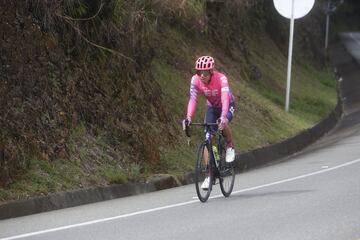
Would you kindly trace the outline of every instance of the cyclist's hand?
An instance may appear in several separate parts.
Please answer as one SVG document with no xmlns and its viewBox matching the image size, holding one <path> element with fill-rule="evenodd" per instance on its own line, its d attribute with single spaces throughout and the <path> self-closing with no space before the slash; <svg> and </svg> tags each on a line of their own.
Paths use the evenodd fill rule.
<svg viewBox="0 0 360 240">
<path fill-rule="evenodd" d="M 186 118 L 182 121 L 182 125 L 184 132 L 185 130 L 185 134 L 188 135 L 186 136 L 190 138 L 190 134 L 188 126 L 191 124 L 191 119 L 187 118 Z"/>
<path fill-rule="evenodd" d="M 182 126 L 184 131 L 186 131 L 188 126 L 191 124 L 191 119 L 187 118 L 185 118 L 182 122 Z"/>
<path fill-rule="evenodd" d="M 220 117 L 218 120 L 218 125 L 220 130 L 222 130 L 226 127 L 228 123 L 228 119 L 225 117 Z"/>
</svg>

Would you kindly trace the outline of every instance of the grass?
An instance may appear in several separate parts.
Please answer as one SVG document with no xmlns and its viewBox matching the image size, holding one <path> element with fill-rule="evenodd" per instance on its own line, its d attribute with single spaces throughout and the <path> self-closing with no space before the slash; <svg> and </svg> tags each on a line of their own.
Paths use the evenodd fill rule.
<svg viewBox="0 0 360 240">
<path fill-rule="evenodd" d="M 141 171 L 141 166 L 135 163 L 125 164 L 127 160 L 123 152 L 112 149 L 104 141 L 100 135 L 96 138 L 89 135 L 83 124 L 73 130 L 68 146 L 72 156 L 68 159 L 62 159 L 52 162 L 46 160 L 33 158 L 30 162 L 30 166 L 29 170 L 6 188 L 0 188 L 0 202 L 12 199 L 25 199 L 34 196 L 46 195 L 49 193 L 75 189 L 94 186 L 113 184 L 120 184 L 132 181 L 139 181 L 145 176 L 149 175 L 149 171 Z"/>
<path fill-rule="evenodd" d="M 32 159 L 30 163 L 30 170 L 19 178 L 19 180 L 12 184 L 10 189 L 4 189 L 0 188 L 0 200 L 13 199 L 22 199 L 30 197 L 34 195 L 44 195 L 50 192 L 62 191 L 62 190 L 71 188 L 77 186 L 79 183 L 79 177 L 78 173 L 82 170 L 76 164 L 67 162 L 67 164 L 52 164 L 44 160 Z"/>
<path fill-rule="evenodd" d="M 214 57 L 218 60 L 217 65 L 226 70 L 232 90 L 237 99 L 237 108 L 231 127 L 237 151 L 241 152 L 281 141 L 296 134 L 301 131 L 312 126 L 317 122 L 328 115 L 335 107 L 337 99 L 336 94 L 336 80 L 329 67 L 321 70 L 316 69 L 309 64 L 305 64 L 295 61 L 293 69 L 293 81 L 290 112 L 285 114 L 284 108 L 286 73 L 287 60 L 280 51 L 266 35 L 248 38 L 250 53 L 250 61 L 261 71 L 261 77 L 258 81 L 250 79 L 249 75 L 245 74 L 239 75 L 242 71 L 237 64 L 232 61 L 219 61 L 223 57 L 214 53 Z M 170 102 L 169 107 L 178 120 L 185 116 L 190 78 L 192 73 L 181 74 L 172 67 L 161 61 L 156 61 L 154 71 L 158 74 L 157 78 L 164 91 L 165 102 Z M 168 173 L 176 175 L 181 174 L 192 169 L 195 159 L 196 145 L 202 140 L 201 129 L 197 131 L 192 143 L 189 147 L 184 136 L 175 147 L 167 148 L 162 151 L 161 162 Z M 195 121 L 202 121 L 205 110 L 205 101 L 199 101 Z M 197 42 L 192 42 L 192 46 L 198 47 Z M 175 49 L 181 49 L 182 45 L 177 45 Z M 190 68 L 193 64 L 189 61 Z M 214 46 L 208 46 L 209 50 Z"/>
<path fill-rule="evenodd" d="M 231 126 L 237 152 L 247 151 L 286 139 L 311 126 L 329 114 L 336 104 L 336 81 L 330 68 L 318 69 L 300 59 L 295 59 L 292 74 L 292 86 L 290 112 L 285 114 L 284 107 L 287 58 L 281 52 L 273 41 L 264 33 L 254 31 L 243 36 L 247 44 L 248 56 L 246 60 L 236 53 L 232 54 L 236 59 L 231 59 L 217 46 L 209 41 L 206 36 L 192 35 L 183 30 L 164 25 L 161 33 L 153 39 L 160 44 L 151 63 L 151 74 L 161 87 L 161 100 L 170 115 L 170 122 L 154 124 L 149 120 L 145 125 L 152 126 L 157 138 L 161 138 L 162 131 L 166 131 L 169 125 L 176 126 L 171 129 L 174 141 L 160 145 L 160 160 L 156 167 L 135 162 L 129 157 L 130 146 L 120 146 L 118 150 L 111 148 L 100 131 L 96 137 L 87 132 L 86 126 L 80 124 L 71 134 L 68 146 L 70 153 L 69 159 L 59 159 L 53 162 L 35 158 L 31 160 L 30 169 L 5 189 L 0 187 L 0 201 L 19 199 L 61 191 L 97 185 L 119 184 L 131 181 L 140 181 L 157 173 L 169 174 L 179 176 L 193 169 L 197 145 L 202 139 L 202 129 L 193 129 L 193 135 L 190 145 L 182 133 L 180 122 L 185 115 L 188 99 L 190 80 L 195 59 L 201 55 L 213 55 L 217 62 L 217 67 L 227 73 L 232 91 L 236 98 L 236 111 Z M 200 97 L 194 122 L 202 122 L 206 108 L 204 98 Z M 196 8 L 190 14 L 195 17 L 202 12 L 201 1 L 194 1 Z M 252 78 L 249 69 L 255 66 L 261 74 L 256 79 Z M 137 106 L 137 101 L 125 103 Z M 156 113 L 157 109 L 147 109 Z M 129 127 L 133 127 L 129 122 Z"/>
</svg>

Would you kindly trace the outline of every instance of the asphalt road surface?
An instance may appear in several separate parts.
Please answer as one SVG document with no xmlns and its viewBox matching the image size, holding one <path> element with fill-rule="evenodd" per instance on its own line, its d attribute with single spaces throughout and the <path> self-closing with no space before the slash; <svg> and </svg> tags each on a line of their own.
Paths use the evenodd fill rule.
<svg viewBox="0 0 360 240">
<path fill-rule="evenodd" d="M 159 240 L 164 239 L 209 239 L 267 239 L 332 240 L 337 239 L 360 240 L 360 109 L 356 97 L 345 99 L 345 116 L 343 121 L 328 135 L 301 153 L 274 164 L 237 175 L 233 194 L 228 198 L 222 197 L 217 185 L 207 203 L 200 203 L 196 196 L 195 187 L 191 185 L 140 195 L 23 217 L 0 221 L 0 239 L 62 239 L 114 239 L 118 240 L 147 239 Z M 342 35 L 348 50 L 355 51 L 354 58 L 360 47 L 360 35 L 355 32 Z M 359 66 L 343 74 L 344 85 L 350 86 L 360 82 Z M 344 93 L 356 95 L 352 90 L 357 88 L 348 87 Z"/>
</svg>

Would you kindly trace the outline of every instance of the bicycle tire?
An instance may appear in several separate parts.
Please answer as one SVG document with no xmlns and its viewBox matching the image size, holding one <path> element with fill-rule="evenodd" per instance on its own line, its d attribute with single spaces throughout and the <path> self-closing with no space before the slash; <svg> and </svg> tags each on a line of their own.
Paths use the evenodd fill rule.
<svg viewBox="0 0 360 240">
<path fill-rule="evenodd" d="M 210 157 L 210 152 L 207 150 L 206 143 L 202 143 L 198 148 L 197 157 L 195 168 L 195 184 L 197 195 L 200 201 L 205 203 L 208 199 L 210 195 L 212 187 L 213 175 L 211 174 L 212 172 L 212 167 L 209 159 L 207 165 L 204 159 L 204 150 L 209 152 L 208 153 Z M 203 182 L 206 177 L 207 177 L 211 178 L 209 179 L 210 183 L 208 189 L 202 189 L 201 186 Z"/>
<path fill-rule="evenodd" d="M 235 171 L 234 167 L 232 163 L 226 163 L 226 153 L 224 139 L 220 139 L 218 145 L 219 152 L 220 156 L 219 171 L 219 179 L 221 191 L 224 196 L 225 197 L 229 197 L 231 194 L 234 186 L 235 178 Z"/>
</svg>

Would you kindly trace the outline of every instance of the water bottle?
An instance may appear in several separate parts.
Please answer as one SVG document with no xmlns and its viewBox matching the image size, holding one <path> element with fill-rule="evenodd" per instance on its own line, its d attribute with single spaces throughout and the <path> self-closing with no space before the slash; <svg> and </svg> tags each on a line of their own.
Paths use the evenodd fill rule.
<svg viewBox="0 0 360 240">
<path fill-rule="evenodd" d="M 216 146 L 212 146 L 212 148 L 216 164 L 218 167 L 218 162 L 220 159 L 220 157 Z"/>
</svg>

